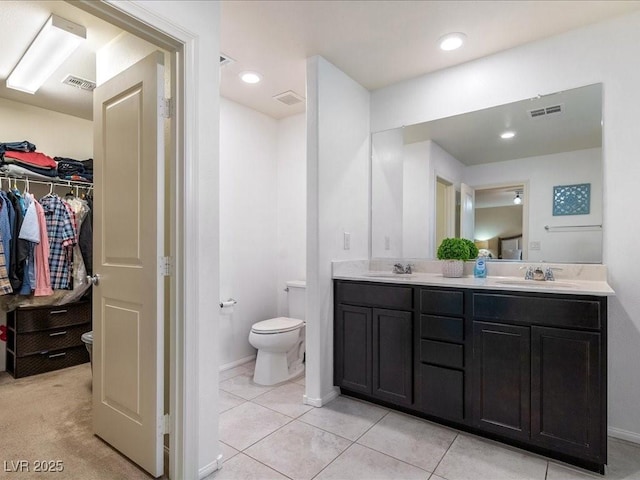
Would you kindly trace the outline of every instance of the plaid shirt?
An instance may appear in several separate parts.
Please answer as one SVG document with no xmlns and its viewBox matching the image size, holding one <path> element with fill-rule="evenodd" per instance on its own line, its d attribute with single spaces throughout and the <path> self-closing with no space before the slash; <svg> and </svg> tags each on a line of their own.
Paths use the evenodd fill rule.
<svg viewBox="0 0 640 480">
<path fill-rule="evenodd" d="M 51 287 L 54 289 L 71 289 L 72 246 L 77 243 L 77 235 L 75 227 L 75 220 L 64 202 L 56 195 L 47 195 L 39 201 L 44 211 L 50 245 L 49 256 L 49 265 L 51 280 Z"/>
</svg>

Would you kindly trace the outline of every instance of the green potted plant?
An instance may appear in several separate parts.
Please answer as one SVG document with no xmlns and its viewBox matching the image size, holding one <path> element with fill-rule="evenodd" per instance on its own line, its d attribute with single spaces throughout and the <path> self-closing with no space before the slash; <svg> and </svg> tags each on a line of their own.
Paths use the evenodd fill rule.
<svg viewBox="0 0 640 480">
<path fill-rule="evenodd" d="M 443 261 L 443 277 L 463 277 L 464 261 L 477 257 L 478 253 L 478 249 L 473 242 L 467 239 L 459 238 L 445 238 L 437 249 L 437 258 Z"/>
</svg>

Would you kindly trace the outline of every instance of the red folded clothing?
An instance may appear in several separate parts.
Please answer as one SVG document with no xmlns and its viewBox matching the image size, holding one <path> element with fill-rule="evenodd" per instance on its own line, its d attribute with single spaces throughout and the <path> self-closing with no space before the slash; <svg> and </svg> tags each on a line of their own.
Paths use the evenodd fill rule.
<svg viewBox="0 0 640 480">
<path fill-rule="evenodd" d="M 51 169 L 57 167 L 57 163 L 50 157 L 40 152 L 22 152 L 8 151 L 3 155 L 7 158 L 12 158 L 31 165 L 36 166 L 40 168 Z"/>
</svg>

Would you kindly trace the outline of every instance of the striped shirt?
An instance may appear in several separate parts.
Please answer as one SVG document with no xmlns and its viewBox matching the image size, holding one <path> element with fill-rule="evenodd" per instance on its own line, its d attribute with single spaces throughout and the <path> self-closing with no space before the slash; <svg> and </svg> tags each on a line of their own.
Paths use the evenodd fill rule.
<svg viewBox="0 0 640 480">
<path fill-rule="evenodd" d="M 56 195 L 47 195 L 40 200 L 45 216 L 50 247 L 49 254 L 49 266 L 52 289 L 72 289 L 71 276 L 72 254 L 72 246 L 77 243 L 77 236 L 75 226 L 75 220 L 63 201 Z"/>
</svg>

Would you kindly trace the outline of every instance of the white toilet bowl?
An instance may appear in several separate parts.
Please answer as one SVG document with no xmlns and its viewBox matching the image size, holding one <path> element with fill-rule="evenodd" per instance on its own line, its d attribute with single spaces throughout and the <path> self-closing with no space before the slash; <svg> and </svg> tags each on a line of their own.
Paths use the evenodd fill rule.
<svg viewBox="0 0 640 480">
<path fill-rule="evenodd" d="M 304 353 L 305 349 L 304 338 L 304 331 L 305 321 L 286 317 L 279 317 L 255 323 L 252 327 L 249 337 L 250 344 L 258 350 L 254 375 L 254 382 L 261 385 L 272 385 L 292 379 L 300 375 L 304 370 Z"/>
</svg>

